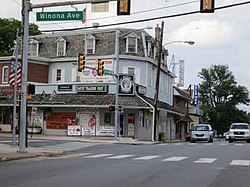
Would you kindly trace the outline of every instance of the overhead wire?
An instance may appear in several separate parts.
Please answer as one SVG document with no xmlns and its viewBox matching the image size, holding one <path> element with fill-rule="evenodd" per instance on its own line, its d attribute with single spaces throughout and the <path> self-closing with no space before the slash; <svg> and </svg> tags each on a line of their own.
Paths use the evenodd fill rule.
<svg viewBox="0 0 250 187">
<path fill-rule="evenodd" d="M 197 11 L 193 11 L 176 14 L 163 16 L 155 17 L 144 19 L 130 21 L 120 22 L 110 24 L 100 25 L 97 27 L 107 27 L 121 25 L 132 24 L 136 23 L 140 23 L 154 20 L 161 19 L 166 19 L 185 16 L 196 14 L 201 12 L 199 10 Z M 40 32 L 50 32 L 67 31 L 82 30 L 86 29 L 95 28 L 92 26 L 88 26 L 90 27 L 83 27 L 73 28 L 62 30 L 61 29 L 43 30 Z M 250 1 L 246 1 L 246 2 L 237 3 L 223 6 L 214 8 L 214 10 L 220 10 L 234 7 L 238 6 L 247 5 L 245 4 L 250 4 Z"/>
</svg>

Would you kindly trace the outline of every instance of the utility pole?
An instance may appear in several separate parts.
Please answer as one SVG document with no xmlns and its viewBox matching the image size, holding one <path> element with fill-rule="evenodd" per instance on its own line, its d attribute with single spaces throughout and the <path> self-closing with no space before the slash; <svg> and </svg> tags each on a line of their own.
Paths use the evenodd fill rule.
<svg viewBox="0 0 250 187">
<path fill-rule="evenodd" d="M 154 105 L 154 111 L 155 109 L 154 116 L 154 135 L 154 141 L 156 141 L 157 133 L 158 120 L 157 119 L 158 98 L 160 77 L 161 61 L 162 53 L 162 49 L 163 33 L 164 23 L 162 20 L 161 28 L 158 27 L 158 24 L 155 30 L 156 35 L 157 47 L 157 61 L 158 63 L 157 68 L 156 81 L 155 88 Z"/>
</svg>

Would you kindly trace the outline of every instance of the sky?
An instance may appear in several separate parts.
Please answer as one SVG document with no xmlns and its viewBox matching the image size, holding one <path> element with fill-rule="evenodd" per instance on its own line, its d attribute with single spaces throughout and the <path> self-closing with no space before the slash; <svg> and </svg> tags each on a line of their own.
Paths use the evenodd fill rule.
<svg viewBox="0 0 250 187">
<path fill-rule="evenodd" d="M 190 15 L 158 19 L 130 24 L 120 25 L 114 27 L 122 27 L 138 29 L 150 26 L 154 28 L 159 25 L 164 21 L 163 36 L 163 44 L 174 41 L 194 41 L 196 44 L 191 46 L 182 42 L 174 42 L 165 46 L 169 53 L 168 61 L 169 69 L 174 71 L 178 77 L 178 64 L 179 60 L 185 60 L 184 75 L 184 87 L 191 85 L 199 84 L 202 80 L 197 76 L 202 68 L 209 68 L 213 65 L 227 65 L 235 77 L 236 82 L 240 85 L 245 86 L 250 91 L 250 13 L 250 3 L 244 5 L 223 9 L 215 10 L 215 13 L 198 13 Z M 53 11 L 75 11 L 75 6 L 79 12 L 87 6 L 87 20 L 85 24 L 80 21 L 68 21 L 46 22 L 36 21 L 36 12 L 41 12 L 43 9 L 34 9 L 30 14 L 30 22 L 38 25 L 41 31 L 47 30 L 58 29 L 78 28 L 88 26 L 92 26 L 93 23 L 99 23 L 99 25 L 105 25 L 115 23 L 128 21 L 143 20 L 147 19 L 180 14 L 188 12 L 199 11 L 200 7 L 200 0 L 131 0 L 131 14 L 128 16 L 116 16 L 116 2 L 110 2 L 109 12 L 103 13 L 92 13 L 89 4 L 85 5 L 63 6 L 58 7 L 44 8 L 44 12 Z M 21 20 L 21 8 L 22 0 L 5 0 L 0 7 L 0 18 L 13 18 Z M 246 0 L 215 0 L 215 8 L 238 3 L 250 2 Z M 55 2 L 70 1 L 68 0 L 31 0 L 31 4 L 41 4 Z M 146 31 L 154 37 L 154 29 Z M 243 109 L 249 110 L 250 107 L 243 106 Z M 172 64 L 177 64 L 174 69 Z"/>
</svg>

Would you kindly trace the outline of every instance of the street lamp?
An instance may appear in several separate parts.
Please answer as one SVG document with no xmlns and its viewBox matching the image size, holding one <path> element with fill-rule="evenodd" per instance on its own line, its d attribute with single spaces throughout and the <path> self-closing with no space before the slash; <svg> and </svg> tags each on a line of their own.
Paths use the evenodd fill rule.
<svg viewBox="0 0 250 187">
<path fill-rule="evenodd" d="M 164 46 L 168 45 L 172 43 L 186 43 L 190 45 L 194 45 L 195 43 L 196 42 L 189 40 L 191 41 L 171 41 L 164 44 L 162 45 Z"/>
<path fill-rule="evenodd" d="M 119 42 L 119 38 L 125 35 L 134 31 L 139 31 L 147 29 L 152 29 L 152 27 L 147 26 L 147 27 L 139 29 L 134 30 L 130 32 L 120 35 L 120 31 L 118 30 L 116 30 L 116 34 L 115 47 L 115 51 L 116 67 L 115 73 L 116 81 L 116 85 L 115 102 L 115 141 L 117 141 L 117 136 L 118 128 L 120 124 L 119 113 L 118 109 L 119 99 L 119 48 L 120 44 Z"/>
</svg>

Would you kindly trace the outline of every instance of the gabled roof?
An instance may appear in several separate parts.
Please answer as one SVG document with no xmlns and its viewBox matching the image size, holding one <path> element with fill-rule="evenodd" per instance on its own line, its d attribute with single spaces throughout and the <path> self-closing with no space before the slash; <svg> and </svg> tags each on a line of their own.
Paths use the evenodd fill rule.
<svg viewBox="0 0 250 187">
<path fill-rule="evenodd" d="M 192 99 L 190 94 L 186 91 L 175 86 L 173 87 L 174 89 L 174 95 L 175 97 L 179 97 L 184 99 L 189 100 L 191 101 Z"/>
</svg>

